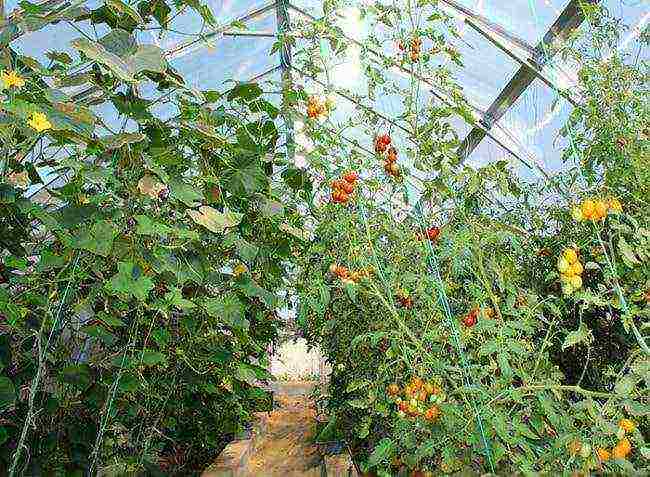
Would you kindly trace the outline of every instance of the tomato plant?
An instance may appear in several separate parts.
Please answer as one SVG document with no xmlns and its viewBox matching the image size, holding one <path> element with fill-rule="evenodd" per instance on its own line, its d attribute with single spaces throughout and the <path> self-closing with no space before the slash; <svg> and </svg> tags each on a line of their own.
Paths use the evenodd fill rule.
<svg viewBox="0 0 650 477">
<path fill-rule="evenodd" d="M 341 132 L 352 124 L 366 133 L 368 148 L 340 143 L 336 122 L 305 130 L 322 148 L 309 152 L 309 165 L 314 175 L 326 178 L 353 167 L 365 178 L 356 191 L 355 203 L 346 209 L 332 207 L 315 191 L 312 215 L 318 240 L 306 246 L 295 283 L 300 297 L 299 324 L 310 341 L 323 349 L 333 369 L 329 385 L 327 409 L 362 470 L 380 476 L 492 472 L 498 475 L 647 472 L 647 422 L 648 312 L 646 296 L 650 281 L 648 273 L 648 169 L 642 165 L 647 154 L 647 90 L 642 83 L 645 65 L 605 51 L 614 51 L 620 26 L 601 7 L 585 8 L 590 27 L 561 53 L 579 58 L 581 87 L 590 97 L 575 109 L 561 132 L 570 140 L 563 173 L 531 183 L 519 178 L 505 160 L 474 168 L 462 163 L 454 153 L 458 143 L 448 122 L 451 116 L 468 117 L 467 106 L 441 63 L 440 56 L 459 57 L 441 32 L 447 24 L 441 11 L 420 22 L 413 7 L 388 11 L 382 21 L 411 27 L 412 31 L 393 31 L 390 43 L 406 54 L 414 53 L 408 38 L 422 38 L 428 52 L 415 48 L 418 60 L 408 85 L 378 71 L 367 71 L 371 94 L 402 94 L 404 107 L 391 118 L 372 114 L 363 102 L 341 125 Z M 420 105 L 419 77 L 437 78 L 454 100 Z M 375 268 L 373 276 L 354 284 L 332 280 L 326 269 L 329 263 L 344 263 L 351 269 Z M 401 181 L 390 180 L 375 169 L 378 156 L 385 166 L 396 163 L 399 150 Z M 372 37 L 367 51 L 384 48 L 381 37 Z M 362 11 L 372 18 L 372 6 Z M 625 94 L 612 94 L 621 85 Z"/>
</svg>

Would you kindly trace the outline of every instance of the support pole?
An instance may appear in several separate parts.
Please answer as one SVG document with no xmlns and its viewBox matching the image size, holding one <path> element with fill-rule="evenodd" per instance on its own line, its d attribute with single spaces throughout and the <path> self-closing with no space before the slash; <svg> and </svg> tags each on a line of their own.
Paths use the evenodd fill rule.
<svg viewBox="0 0 650 477">
<path fill-rule="evenodd" d="M 286 130 L 285 134 L 287 153 L 287 159 L 291 162 L 293 162 L 295 155 L 294 123 L 291 113 L 291 102 L 290 93 L 293 89 L 292 66 L 292 49 L 289 38 L 290 26 L 290 21 L 287 0 L 277 0 L 276 5 L 277 25 L 279 41 L 281 45 L 279 49 L 281 75 L 282 95 L 282 114 L 284 121 Z"/>
</svg>

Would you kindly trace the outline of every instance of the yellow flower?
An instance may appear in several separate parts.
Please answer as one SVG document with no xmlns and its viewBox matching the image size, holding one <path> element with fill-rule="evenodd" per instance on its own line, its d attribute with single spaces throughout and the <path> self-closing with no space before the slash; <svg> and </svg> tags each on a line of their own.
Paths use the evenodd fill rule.
<svg viewBox="0 0 650 477">
<path fill-rule="evenodd" d="M 619 427 L 623 429 L 626 432 L 633 432 L 636 428 L 636 424 L 632 420 L 625 418 L 624 418 L 619 421 Z"/>
<path fill-rule="evenodd" d="M 0 73 L 0 79 L 4 85 L 5 88 L 16 87 L 21 87 L 25 85 L 25 80 L 18 75 L 15 71 L 12 70 L 10 71 Z"/>
<path fill-rule="evenodd" d="M 41 132 L 52 128 L 52 125 L 45 114 L 40 112 L 33 112 L 31 117 L 28 122 L 29 126 L 30 126 L 38 132 Z"/>
</svg>

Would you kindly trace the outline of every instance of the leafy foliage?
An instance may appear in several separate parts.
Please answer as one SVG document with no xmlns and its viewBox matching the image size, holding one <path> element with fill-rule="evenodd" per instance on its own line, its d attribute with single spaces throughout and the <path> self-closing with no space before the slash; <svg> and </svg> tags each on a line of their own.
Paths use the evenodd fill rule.
<svg viewBox="0 0 650 477">
<path fill-rule="evenodd" d="M 275 177 L 278 109 L 267 101 L 259 84 L 240 84 L 223 93 L 190 91 L 155 45 L 139 44 L 137 32 L 153 20 L 165 28 L 172 11 L 172 4 L 141 2 L 135 6 L 113 0 L 81 16 L 113 29 L 97 41 L 82 37 L 71 42 L 80 57 L 50 51 L 48 68 L 20 54 L 3 58 L 2 71 L 15 71 L 24 81 L 23 86 L 3 86 L 0 128 L 2 153 L 0 193 L 0 408 L 0 468 L 30 475 L 79 475 L 100 470 L 107 475 L 191 475 L 203 469 L 233 435 L 244 429 L 254 412 L 269 407 L 269 394 L 259 386 L 267 379 L 267 350 L 276 338 L 279 321 L 275 313 L 286 273 L 284 264 L 297 240 L 280 227 L 301 224 L 294 208 L 282 206 L 283 182 Z M 142 84 L 150 83 L 178 107 L 178 116 L 165 120 L 157 118 L 149 109 L 153 104 L 138 93 Z M 58 21 L 63 13 L 25 2 L 18 30 L 39 29 L 42 21 Z M 92 112 L 95 104 L 112 104 L 120 114 L 117 130 Z M 46 167 L 62 178 L 29 199 L 42 181 L 37 171 Z M 198 2 L 190 2 L 208 22 L 215 23 L 208 8 Z M 36 111 L 46 115 L 38 130 L 28 123 Z M 66 92 L 69 87 L 86 89 L 88 94 L 74 96 Z"/>
</svg>

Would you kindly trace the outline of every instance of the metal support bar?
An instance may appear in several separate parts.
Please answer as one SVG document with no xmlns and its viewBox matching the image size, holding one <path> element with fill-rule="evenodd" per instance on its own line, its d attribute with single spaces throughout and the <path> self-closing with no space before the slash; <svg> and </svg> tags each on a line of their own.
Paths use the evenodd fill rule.
<svg viewBox="0 0 650 477">
<path fill-rule="evenodd" d="M 223 32 L 223 36 L 244 37 L 256 37 L 275 38 L 279 38 L 278 33 L 265 31 L 238 30 L 237 30 L 231 30 Z M 287 32 L 283 35 L 286 37 L 301 38 L 305 38 L 304 35 L 294 32 Z"/>
<path fill-rule="evenodd" d="M 287 152 L 287 158 L 290 162 L 294 160 L 295 152 L 294 121 L 290 111 L 291 100 L 289 94 L 293 89 L 292 64 L 292 49 L 288 34 L 291 29 L 287 0 L 276 0 L 276 7 L 278 43 L 280 41 L 279 55 L 279 59 L 281 74 L 282 98 L 282 114 L 286 131 L 285 136 Z"/>
<path fill-rule="evenodd" d="M 574 106 L 579 104 L 570 94 L 555 83 L 537 66 L 538 54 L 534 48 L 530 46 L 522 40 L 515 40 L 511 39 L 509 34 L 500 32 L 500 28 L 485 18 L 475 14 L 465 13 L 466 8 L 460 7 L 450 7 L 458 10 L 463 16 L 463 22 L 469 26 L 504 53 L 522 66 L 529 68 L 535 75 L 549 87 L 555 90 Z M 512 46 L 516 46 L 528 53 L 528 58 L 523 57 L 515 52 Z M 453 5 L 456 3 L 451 0 L 441 0 L 446 4 Z M 509 39 L 504 41 L 498 36 L 504 36 Z"/>
<path fill-rule="evenodd" d="M 462 160 L 466 159 L 475 149 L 495 123 L 499 121 L 529 86 L 537 76 L 528 66 L 521 66 L 491 105 L 486 112 L 481 122 L 481 127 L 475 127 L 462 142 L 459 148 L 459 154 Z M 534 56 L 539 69 L 547 63 L 558 50 L 560 45 L 584 20 L 584 15 L 580 6 L 580 2 L 596 3 L 600 0 L 571 0 L 567 6 L 547 32 L 540 43 L 536 46 Z"/>
<path fill-rule="evenodd" d="M 272 1 L 256 9 L 250 11 L 237 18 L 233 21 L 219 27 L 196 39 L 191 40 L 165 52 L 165 57 L 169 59 L 178 57 L 186 50 L 195 44 L 200 43 L 222 34 L 230 29 L 233 22 L 246 22 L 276 8 L 276 2 Z"/>
<path fill-rule="evenodd" d="M 508 42 L 514 44 L 520 48 L 527 51 L 531 56 L 534 52 L 534 48 L 525 41 L 513 33 L 508 31 L 500 25 L 477 13 L 470 9 L 465 7 L 454 0 L 440 0 L 440 3 L 445 5 L 449 8 L 461 14 L 465 20 L 470 19 L 477 23 L 483 25 L 483 28 L 496 34 L 504 38 Z"/>
</svg>

